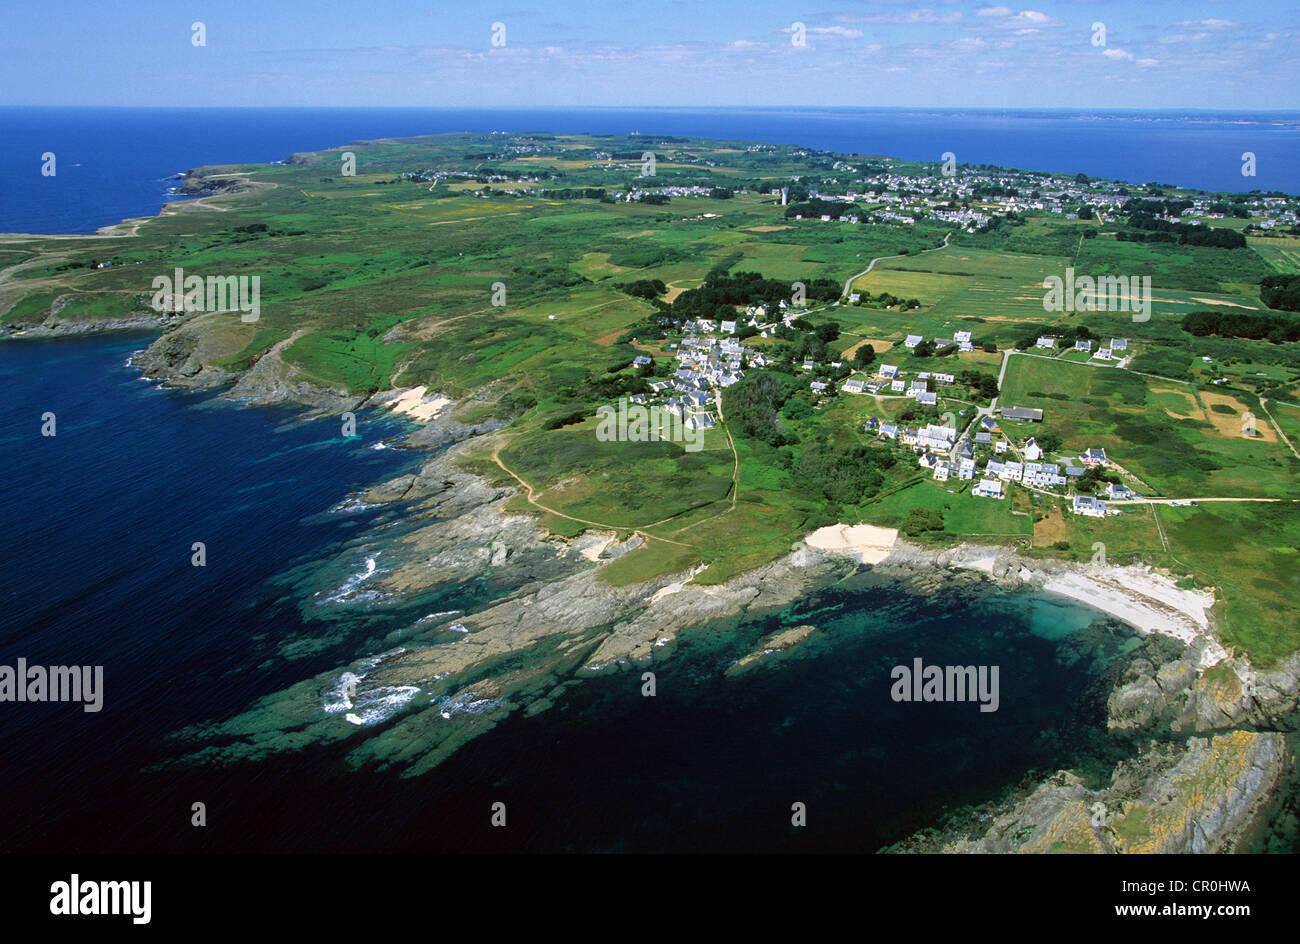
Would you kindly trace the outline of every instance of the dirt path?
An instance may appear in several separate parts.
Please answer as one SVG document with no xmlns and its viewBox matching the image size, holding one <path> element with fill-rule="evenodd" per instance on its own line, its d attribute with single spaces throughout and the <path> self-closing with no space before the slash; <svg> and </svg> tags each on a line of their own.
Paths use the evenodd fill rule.
<svg viewBox="0 0 1300 944">
<path fill-rule="evenodd" d="M 1280 425 L 1273 416 L 1267 407 L 1267 398 L 1260 398 L 1260 404 L 1261 408 L 1265 413 L 1278 436 L 1287 446 L 1296 458 L 1300 459 L 1300 453 L 1285 434 L 1282 430 Z"/>
<path fill-rule="evenodd" d="M 841 298 L 847 298 L 851 293 L 851 287 L 854 281 L 870 273 L 877 262 L 887 259 L 898 258 L 904 258 L 903 253 L 873 258 L 866 269 L 849 278 L 846 282 Z M 948 247 L 951 231 L 945 235 L 944 242 L 940 246 L 918 251 L 916 255 L 940 250 Z"/>
<path fill-rule="evenodd" d="M 625 527 L 579 518 L 559 511 L 543 504 L 536 499 L 536 489 L 503 463 L 499 455 L 501 446 L 499 445 L 493 449 L 492 457 L 493 461 L 520 484 L 525 490 L 525 496 L 528 502 L 541 510 L 558 517 L 606 530 L 618 532 L 629 530 Z M 646 533 L 638 527 L 633 532 L 651 540 L 655 540 L 683 547 L 693 548 L 696 546 Z"/>
<path fill-rule="evenodd" d="M 719 416 L 719 424 L 726 436 L 733 455 L 733 472 L 729 503 L 727 509 L 709 517 L 693 523 L 682 528 L 677 533 L 694 528 L 701 524 L 714 520 L 734 510 L 738 498 L 739 478 L 739 458 L 732 434 L 727 426 L 723 412 L 721 394 L 717 393 L 715 397 L 715 403 L 717 407 Z M 663 522 L 655 522 L 656 525 Z M 672 519 L 662 519 L 667 521 Z"/>
</svg>

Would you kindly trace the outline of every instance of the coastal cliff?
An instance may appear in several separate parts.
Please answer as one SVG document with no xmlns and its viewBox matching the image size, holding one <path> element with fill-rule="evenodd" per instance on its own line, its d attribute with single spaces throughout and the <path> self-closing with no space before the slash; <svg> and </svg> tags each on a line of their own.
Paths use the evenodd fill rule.
<svg viewBox="0 0 1300 944">
<path fill-rule="evenodd" d="M 1240 730 L 1210 738 L 1193 737 L 1183 744 L 1149 743 L 1135 759 L 1118 764 L 1107 787 L 1090 790 L 1078 775 L 1061 770 L 1012 802 L 973 812 L 968 819 L 941 830 L 928 830 L 896 845 L 889 851 L 919 853 L 1060 853 L 1127 854 L 1216 853 L 1240 851 L 1277 787 L 1293 773 L 1294 761 L 1284 735 Z"/>
</svg>

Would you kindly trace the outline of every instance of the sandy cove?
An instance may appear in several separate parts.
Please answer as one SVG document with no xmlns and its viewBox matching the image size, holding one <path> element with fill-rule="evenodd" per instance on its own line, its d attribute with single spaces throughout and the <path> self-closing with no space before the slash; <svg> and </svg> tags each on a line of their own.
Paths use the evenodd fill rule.
<svg viewBox="0 0 1300 944">
<path fill-rule="evenodd" d="M 863 524 L 852 526 L 837 524 L 818 529 L 803 539 L 809 546 L 833 553 L 845 555 L 863 564 L 878 564 L 885 560 L 892 551 L 897 541 L 898 530 Z"/>
<path fill-rule="evenodd" d="M 838 524 L 817 529 L 804 539 L 809 546 L 865 564 L 887 568 L 913 566 L 927 561 L 939 566 L 976 571 L 996 579 L 1030 585 L 1036 589 L 1075 600 L 1114 617 L 1144 634 L 1161 633 L 1189 645 L 1204 639 L 1201 664 L 1203 669 L 1221 661 L 1228 656 L 1215 634 L 1210 612 L 1215 602 L 1212 592 L 1180 589 L 1172 579 L 1143 566 L 1098 565 L 1026 558 L 1007 548 L 963 544 L 954 548 L 926 549 L 898 542 L 898 530 L 862 524 L 853 526 Z"/>
<path fill-rule="evenodd" d="M 400 392 L 391 400 L 382 403 L 386 405 L 394 412 L 405 415 L 414 420 L 424 423 L 431 421 L 451 405 L 453 401 L 440 395 L 427 396 L 427 387 L 422 385 Z M 381 403 L 376 397 L 375 403 Z"/>
</svg>

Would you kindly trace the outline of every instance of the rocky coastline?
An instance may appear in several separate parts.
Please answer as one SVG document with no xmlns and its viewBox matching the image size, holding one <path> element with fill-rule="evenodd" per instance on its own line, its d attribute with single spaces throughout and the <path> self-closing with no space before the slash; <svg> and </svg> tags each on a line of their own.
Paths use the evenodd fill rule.
<svg viewBox="0 0 1300 944">
<path fill-rule="evenodd" d="M 1091 791 L 1076 773 L 1062 770 L 966 820 L 908 838 L 895 851 L 944 852 L 1198 852 L 1237 849 L 1280 785 L 1289 782 L 1295 760 L 1277 719 L 1296 711 L 1300 683 L 1300 652 L 1263 672 L 1219 643 L 1207 601 L 1142 568 L 1119 568 L 1026 557 L 1011 548 L 967 545 L 938 549 L 897 542 L 873 565 L 799 541 L 779 559 L 714 586 L 695 584 L 693 570 L 619 587 L 599 578 L 601 565 L 634 548 L 643 539 L 590 531 L 568 540 L 548 534 L 535 516 L 501 509 L 518 489 L 465 471 L 459 461 L 466 446 L 506 424 L 502 419 L 467 424 L 455 418 L 463 403 L 441 412 L 412 432 L 403 445 L 434 452 L 416 472 L 377 484 L 359 497 L 369 504 L 400 503 L 418 523 L 398 539 L 401 565 L 377 578 L 374 587 L 398 596 L 471 580 L 491 569 L 507 586 L 497 603 L 456 619 L 457 643 L 428 642 L 436 627 L 395 631 L 392 650 L 347 669 L 310 679 L 280 695 L 272 707 L 281 728 L 251 713 L 222 724 L 220 733 L 242 739 L 242 749 L 271 751 L 275 737 L 292 728 L 308 740 L 346 737 L 331 715 L 331 704 L 356 724 L 370 723 L 362 706 L 408 691 L 428 695 L 437 712 L 414 712 L 396 723 L 408 748 L 400 760 L 377 756 L 367 741 L 354 750 L 355 762 L 396 763 L 415 777 L 515 710 L 542 712 L 579 678 L 642 668 L 672 656 L 678 635 L 701 623 L 728 625 L 781 608 L 862 568 L 943 588 L 949 581 L 987 580 L 1003 588 L 1052 592 L 1082 600 L 1144 632 L 1171 640 L 1165 657 L 1149 646 L 1129 661 L 1107 703 L 1108 728 L 1125 737 L 1150 737 L 1136 758 L 1115 767 L 1109 787 Z M 391 405 L 399 390 L 366 398 L 321 386 L 302 376 L 279 355 L 292 338 L 271 347 L 249 369 L 234 373 L 214 363 L 225 357 L 199 315 L 171 325 L 133 361 L 151 379 L 260 404 L 293 404 L 317 415 Z M 779 655 L 816 631 L 809 626 L 765 646 Z M 328 695 L 352 678 L 340 702 Z"/>
</svg>

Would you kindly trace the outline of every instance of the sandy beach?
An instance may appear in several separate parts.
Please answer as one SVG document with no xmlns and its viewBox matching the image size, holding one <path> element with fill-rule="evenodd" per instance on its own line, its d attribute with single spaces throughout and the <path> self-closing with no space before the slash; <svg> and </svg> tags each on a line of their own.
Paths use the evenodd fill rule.
<svg viewBox="0 0 1300 944">
<path fill-rule="evenodd" d="M 1215 599 L 1211 592 L 1180 589 L 1172 579 L 1143 566 L 1060 565 L 1047 567 L 1026 562 L 1019 569 L 1018 578 L 1050 593 L 1061 595 L 1090 606 L 1122 621 L 1144 634 L 1162 633 L 1190 645 L 1200 639 L 1208 639 L 1201 660 L 1202 667 L 1209 667 L 1228 656 L 1215 636 L 1210 615 Z M 970 547 L 969 554 L 956 556 L 951 565 L 996 577 L 1000 562 L 998 550 Z"/>
<path fill-rule="evenodd" d="M 388 404 L 393 411 L 400 413 L 420 422 L 428 422 L 453 403 L 450 399 L 438 395 L 426 400 L 427 388 L 422 385 L 403 392 Z"/>
<path fill-rule="evenodd" d="M 1209 639 L 1201 658 L 1202 667 L 1210 667 L 1228 656 L 1214 635 L 1208 613 L 1215 600 L 1210 592 L 1179 589 L 1171 579 L 1141 566 L 1095 568 L 1082 571 L 1052 574 L 1042 586 L 1043 590 L 1071 598 L 1114 616 L 1143 633 L 1159 633 L 1176 638 L 1189 645 L 1201 638 Z"/>
<path fill-rule="evenodd" d="M 850 557 L 864 564 L 876 564 L 888 557 L 896 542 L 898 533 L 897 529 L 892 529 L 863 524 L 852 526 L 837 524 L 818 529 L 803 539 L 809 546 Z"/>
<path fill-rule="evenodd" d="M 1191 645 L 1206 639 L 1201 658 L 1202 668 L 1216 664 L 1229 655 L 1216 637 L 1210 612 L 1216 600 L 1210 591 L 1180 589 L 1172 579 L 1145 566 L 1107 566 L 1021 558 L 997 546 L 965 545 L 937 550 L 921 548 L 899 541 L 897 530 L 867 525 L 833 525 L 818 529 L 803 539 L 809 546 L 867 564 L 892 566 L 928 563 L 940 566 L 979 572 L 994 580 L 1024 584 L 1080 602 L 1126 623 L 1142 634 L 1161 633 Z"/>
</svg>

